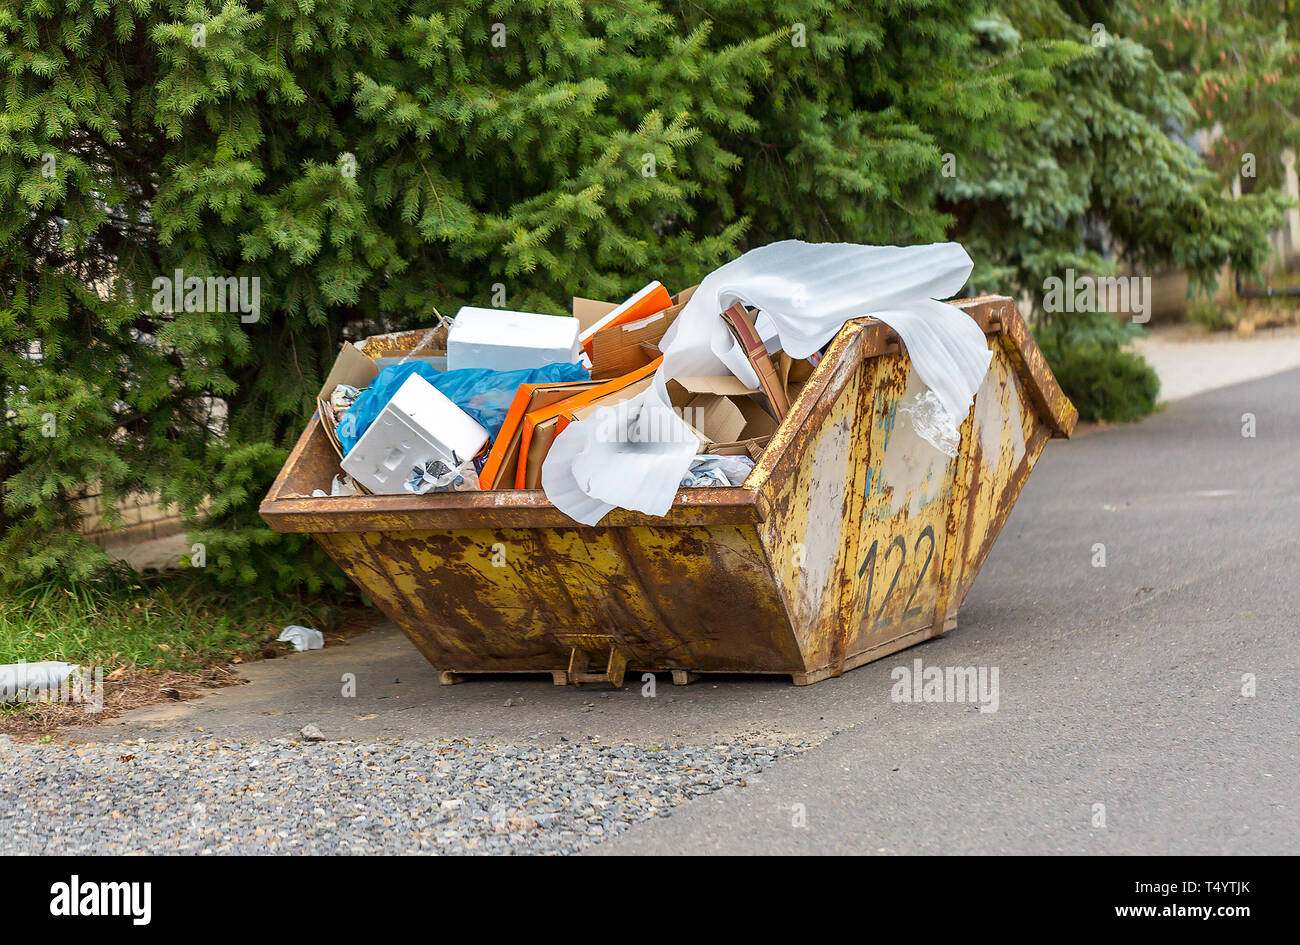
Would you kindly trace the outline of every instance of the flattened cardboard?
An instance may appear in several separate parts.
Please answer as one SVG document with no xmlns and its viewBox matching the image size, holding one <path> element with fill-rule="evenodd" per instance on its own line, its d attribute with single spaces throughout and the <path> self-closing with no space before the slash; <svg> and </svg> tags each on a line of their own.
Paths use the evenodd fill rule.
<svg viewBox="0 0 1300 945">
<path fill-rule="evenodd" d="M 566 417 L 555 430 L 554 436 L 563 429 L 574 410 L 586 404 L 595 402 L 632 384 L 648 378 L 658 366 L 658 362 L 654 362 L 624 377 L 598 383 L 590 389 L 576 394 L 558 404 L 525 414 L 522 426 L 521 456 L 515 479 L 516 487 L 522 489 L 528 480 L 528 469 L 531 462 L 531 441 L 537 426 L 564 413 Z M 538 464 L 536 481 L 540 482 L 540 464 Z"/>
<path fill-rule="evenodd" d="M 569 421 L 583 420 L 589 418 L 599 407 L 610 406 L 625 402 L 648 389 L 652 383 L 652 379 L 646 378 L 600 399 L 568 411 L 564 415 Z"/>
<path fill-rule="evenodd" d="M 508 411 L 506 418 L 480 475 L 480 490 L 513 489 L 519 460 L 523 418 L 527 413 L 555 404 L 581 391 L 595 386 L 593 382 L 578 381 L 520 385 Z"/>
<path fill-rule="evenodd" d="M 617 377 L 641 367 L 659 355 L 657 351 L 652 355 L 647 354 L 642 346 L 646 344 L 657 344 L 681 311 L 681 306 L 674 306 L 665 310 L 642 319 L 599 332 L 591 338 L 592 352 L 593 377 Z"/>
<path fill-rule="evenodd" d="M 683 407 L 697 395 L 706 394 L 741 397 L 758 392 L 758 388 L 750 388 L 732 374 L 713 376 L 689 376 L 670 379 L 666 385 L 672 406 Z"/>
<path fill-rule="evenodd" d="M 778 420 L 784 418 L 789 409 L 789 403 L 786 399 L 785 390 L 775 365 L 756 329 L 753 318 L 738 301 L 721 314 L 734 338 L 738 341 L 755 372 Z"/>
<path fill-rule="evenodd" d="M 619 303 L 608 302 L 578 297 L 573 297 L 572 314 L 578 319 L 581 331 L 586 331 L 615 309 Z"/>
<path fill-rule="evenodd" d="M 583 349 L 590 360 L 593 356 L 592 343 L 595 335 L 626 323 L 637 322 L 653 314 L 664 311 L 673 305 L 671 297 L 662 284 L 657 281 L 652 281 L 628 298 L 590 329 L 584 330 L 580 337 Z"/>
<path fill-rule="evenodd" d="M 720 455 L 747 455 L 756 461 L 760 458 L 765 447 L 770 441 L 771 435 L 725 443 L 713 444 L 705 451 L 709 454 Z"/>
<path fill-rule="evenodd" d="M 656 346 L 698 287 L 694 286 L 683 290 L 673 297 L 671 307 L 636 321 L 597 333 L 591 338 L 592 350 L 593 377 L 603 379 L 617 377 L 637 369 L 661 356 Z M 615 307 L 611 305 L 596 318 L 602 317 Z M 609 303 L 591 303 L 595 305 L 606 305 Z"/>
<path fill-rule="evenodd" d="M 776 430 L 778 425 L 774 418 L 753 399 L 747 397 L 733 399 L 745 418 L 745 426 L 733 441 L 712 443 L 703 452 L 726 455 L 735 455 L 748 454 L 753 458 L 757 458 L 752 447 L 755 443 L 759 454 Z"/>
<path fill-rule="evenodd" d="M 741 435 L 746 425 L 746 418 L 732 398 L 714 394 L 698 394 L 684 408 L 687 421 L 702 439 L 702 446 L 706 447 L 714 443 L 734 441 Z"/>
<path fill-rule="evenodd" d="M 328 401 L 334 390 L 339 384 L 349 384 L 359 389 L 369 386 L 378 375 L 379 370 L 374 361 L 349 342 L 343 342 L 339 354 L 318 395 L 318 399 Z"/>
<path fill-rule="evenodd" d="M 751 398 L 742 398 L 737 400 L 737 404 L 746 418 L 746 425 L 741 435 L 741 439 L 749 439 L 757 437 L 769 436 L 775 432 L 779 424 L 758 402 Z"/>
<path fill-rule="evenodd" d="M 804 383 L 808 380 L 815 368 L 814 362 L 809 359 L 795 359 L 783 351 L 778 354 L 776 359 L 777 371 L 783 387 L 788 391 L 791 385 Z M 788 399 L 792 404 L 795 397 L 789 395 Z"/>
<path fill-rule="evenodd" d="M 651 379 L 645 379 L 570 411 L 563 412 L 554 417 L 539 421 L 533 426 L 522 480 L 523 484 L 520 488 L 537 489 L 541 487 L 541 467 L 556 437 L 575 419 L 584 419 L 601 406 L 608 406 L 624 402 L 648 389 Z M 520 481 L 517 472 L 516 482 Z"/>
<path fill-rule="evenodd" d="M 561 432 L 563 417 L 555 416 L 538 422 L 532 427 L 528 441 L 528 448 L 526 456 L 521 453 L 515 476 L 515 489 L 540 489 L 541 467 L 556 436 Z"/>
<path fill-rule="evenodd" d="M 336 425 L 330 405 L 330 399 L 335 388 L 341 384 L 347 384 L 360 389 L 369 387 L 378 375 L 379 369 L 373 360 L 349 342 L 344 342 L 338 356 L 318 394 L 317 403 L 322 425 L 330 442 L 341 461 L 345 454 L 337 436 Z"/>
<path fill-rule="evenodd" d="M 757 388 L 750 388 L 732 374 L 713 376 L 686 376 L 669 380 L 666 385 L 671 405 L 680 410 L 703 411 L 703 418 L 697 413 L 685 414 L 687 421 L 698 420 L 701 428 L 695 428 L 702 453 L 716 443 L 731 442 L 746 436 L 752 436 L 771 431 L 759 429 L 754 433 L 746 433 L 753 423 L 752 417 L 768 415 L 749 396 L 758 393 Z"/>
</svg>

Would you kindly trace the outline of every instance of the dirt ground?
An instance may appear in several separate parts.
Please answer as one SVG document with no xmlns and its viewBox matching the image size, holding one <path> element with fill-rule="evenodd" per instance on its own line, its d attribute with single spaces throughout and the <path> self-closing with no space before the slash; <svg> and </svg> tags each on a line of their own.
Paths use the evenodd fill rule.
<svg viewBox="0 0 1300 945">
<path fill-rule="evenodd" d="M 245 684 L 239 668 L 245 661 L 238 658 L 231 662 L 222 662 L 188 672 L 121 667 L 104 675 L 102 709 L 90 711 L 85 703 L 38 702 L 0 704 L 0 736 L 7 735 L 19 740 L 38 740 L 52 737 L 60 731 L 103 723 L 131 710 L 160 703 L 193 699 L 216 689 Z M 323 631 L 326 649 L 384 623 L 384 617 L 374 609 L 358 607 L 347 612 L 333 631 Z M 259 654 L 260 659 L 273 659 L 292 652 L 292 648 L 269 637 Z"/>
</svg>

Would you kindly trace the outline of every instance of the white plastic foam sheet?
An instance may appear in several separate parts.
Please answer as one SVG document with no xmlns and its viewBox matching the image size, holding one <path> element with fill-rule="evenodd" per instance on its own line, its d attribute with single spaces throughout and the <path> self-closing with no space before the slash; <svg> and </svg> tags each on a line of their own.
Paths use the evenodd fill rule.
<svg viewBox="0 0 1300 945">
<path fill-rule="evenodd" d="M 557 437 L 543 466 L 542 485 L 550 501 L 576 521 L 593 526 L 616 506 L 655 515 L 666 514 L 694 455 L 695 441 L 685 423 L 671 410 L 665 384 L 672 377 L 731 374 L 756 387 L 756 377 L 718 314 L 737 301 L 758 308 L 775 327 L 781 349 L 795 358 L 808 357 L 828 342 L 849 318 L 875 315 L 898 333 L 921 380 L 934 390 L 955 425 L 967 413 L 992 357 L 982 333 L 971 319 L 953 307 L 937 301 L 959 292 L 972 270 L 971 260 L 959 243 L 901 247 L 876 247 L 853 244 L 783 241 L 754 249 L 706 276 L 660 343 L 664 359 L 649 390 L 624 405 L 629 424 L 652 424 L 657 436 L 644 440 L 631 429 L 613 437 L 600 425 L 601 411 L 570 425 Z"/>
<path fill-rule="evenodd" d="M 966 416 L 988 369 L 992 356 L 983 333 L 974 320 L 952 305 L 929 298 L 910 303 L 906 308 L 869 313 L 896 331 L 906 348 L 914 370 L 930 390 L 937 396 L 946 416 L 935 418 L 940 426 L 946 429 L 929 432 L 922 426 L 914 426 L 915 431 L 937 448 L 951 456 L 956 456 L 955 446 L 943 446 L 943 440 L 955 445 L 959 438 L 958 428 Z"/>
<path fill-rule="evenodd" d="M 542 486 L 549 500 L 577 522 L 593 526 L 615 506 L 659 516 L 668 511 L 682 476 L 699 449 L 695 434 L 670 405 L 663 378 L 657 375 L 650 389 L 620 405 L 598 408 L 589 418 L 572 423 L 556 437 L 542 466 Z"/>
</svg>

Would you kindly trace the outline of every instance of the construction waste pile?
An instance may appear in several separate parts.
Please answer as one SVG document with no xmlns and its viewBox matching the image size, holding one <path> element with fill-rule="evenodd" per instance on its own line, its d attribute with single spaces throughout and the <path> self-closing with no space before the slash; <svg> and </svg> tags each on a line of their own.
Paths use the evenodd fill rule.
<svg viewBox="0 0 1300 945">
<path fill-rule="evenodd" d="M 341 461 L 330 495 L 417 495 L 450 491 L 543 489 L 549 501 L 576 522 L 593 526 L 615 507 L 664 516 L 680 488 L 741 486 L 837 332 L 850 319 L 871 315 L 890 326 L 906 349 L 924 387 L 905 408 L 917 433 L 950 457 L 958 454 L 958 431 L 992 358 L 983 333 L 968 316 L 940 300 L 957 294 L 969 277 L 972 261 L 957 243 L 888 248 L 784 241 L 754 249 L 711 273 L 697 286 L 672 294 L 656 280 L 619 304 L 575 298 L 571 317 L 470 306 L 429 329 L 423 340 L 402 357 L 373 359 L 346 343 L 318 397 L 319 417 Z"/>
</svg>

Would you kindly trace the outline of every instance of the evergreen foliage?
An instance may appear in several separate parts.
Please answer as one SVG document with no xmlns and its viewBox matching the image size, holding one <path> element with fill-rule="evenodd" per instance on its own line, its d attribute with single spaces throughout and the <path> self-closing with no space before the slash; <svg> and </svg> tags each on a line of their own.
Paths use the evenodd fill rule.
<svg viewBox="0 0 1300 945">
<path fill-rule="evenodd" d="M 1279 199 L 1266 190 L 1234 203 L 1170 128 L 1188 115 L 1185 95 L 1146 48 L 1122 35 L 1133 9 L 1098 14 L 1086 3 L 1018 0 L 993 7 L 965 0 L 601 2 L 373 0 L 2 0 L 0 6 L 0 400 L 0 581 L 90 577 L 103 555 L 77 537 L 77 489 L 93 480 L 110 500 L 152 491 L 186 511 L 218 579 L 274 587 L 342 583 L 337 570 L 301 536 L 275 536 L 258 521 L 255 508 L 314 406 L 314 396 L 343 339 L 418 325 L 504 290 L 507 307 L 560 313 L 572 294 L 619 299 L 653 277 L 681 288 L 750 245 L 787 237 L 894 243 L 960 238 L 977 261 L 976 287 L 1001 292 L 1035 291 L 1047 274 L 1104 267 L 1089 230 L 1102 224 L 1140 263 L 1183 266 L 1205 280 L 1226 260 L 1249 269 L 1261 260 Z M 181 279 L 256 280 L 257 314 L 183 291 L 179 307 L 169 283 Z M 1091 23 L 1106 22 L 1114 42 L 1092 46 Z"/>
</svg>

